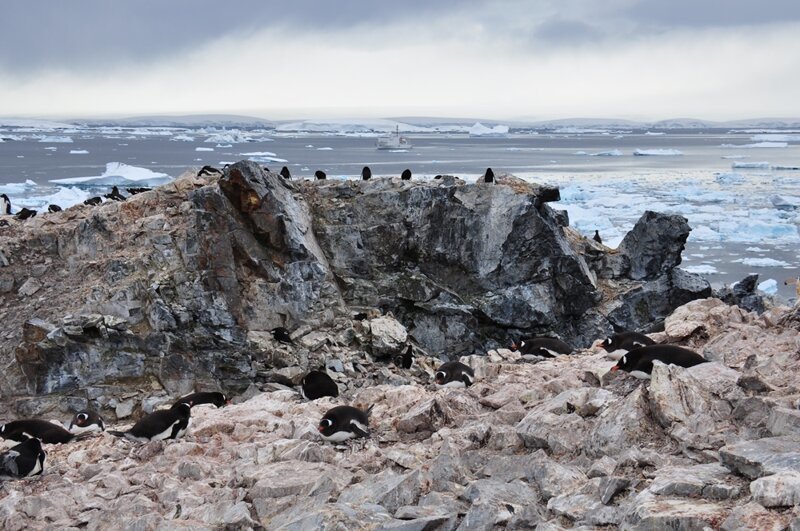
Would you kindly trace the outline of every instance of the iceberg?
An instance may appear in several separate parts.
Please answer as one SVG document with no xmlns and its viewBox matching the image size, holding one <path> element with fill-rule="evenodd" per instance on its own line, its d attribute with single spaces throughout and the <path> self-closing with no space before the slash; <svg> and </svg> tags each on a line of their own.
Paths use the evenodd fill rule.
<svg viewBox="0 0 800 531">
<path fill-rule="evenodd" d="M 156 186 L 171 181 L 173 178 L 166 174 L 154 172 L 146 168 L 132 166 L 118 162 L 111 162 L 106 164 L 106 169 L 103 174 L 96 176 L 92 176 L 68 178 L 50 180 L 49 182 L 57 184 L 64 184 L 84 186 L 88 185 L 92 186 L 97 185 L 122 185 L 124 186 L 136 184 L 142 186 Z"/>
<path fill-rule="evenodd" d="M 195 142 L 195 137 L 184 134 L 174 135 L 170 140 L 173 141 Z"/>
<path fill-rule="evenodd" d="M 770 163 L 765 161 L 760 161 L 758 162 L 736 162 L 732 163 L 732 168 L 749 169 L 770 169 Z"/>
<path fill-rule="evenodd" d="M 751 137 L 751 140 L 758 142 L 764 141 L 769 142 L 800 142 L 800 134 L 758 134 Z"/>
<path fill-rule="evenodd" d="M 508 134 L 509 130 L 508 126 L 502 125 L 497 125 L 491 128 L 484 125 L 477 121 L 474 125 L 469 128 L 468 132 L 470 137 L 504 137 Z"/>
<path fill-rule="evenodd" d="M 204 140 L 205 143 L 225 144 L 244 143 L 255 141 L 252 137 L 244 134 L 237 130 L 228 131 L 212 134 Z"/>
<path fill-rule="evenodd" d="M 681 151 L 674 149 L 637 149 L 632 153 L 636 156 L 680 156 L 684 154 Z"/>
<path fill-rule="evenodd" d="M 737 262 L 752 267 L 790 267 L 790 264 L 784 261 L 774 259 L 770 258 L 743 258 L 739 259 L 733 260 L 733 262 Z"/>
<path fill-rule="evenodd" d="M 775 295 L 778 291 L 777 282 L 775 279 L 768 279 L 758 284 L 757 289 L 771 295 Z"/>
<path fill-rule="evenodd" d="M 40 143 L 73 143 L 73 139 L 69 136 L 41 136 L 38 141 Z"/>
<path fill-rule="evenodd" d="M 701 265 L 687 266 L 682 266 L 681 269 L 688 272 L 698 274 L 711 274 L 718 273 L 718 270 L 714 266 L 707 264 L 699 264 Z"/>
<path fill-rule="evenodd" d="M 195 150 L 197 152 L 213 152 L 214 150 L 214 148 L 206 147 L 196 147 Z"/>
</svg>

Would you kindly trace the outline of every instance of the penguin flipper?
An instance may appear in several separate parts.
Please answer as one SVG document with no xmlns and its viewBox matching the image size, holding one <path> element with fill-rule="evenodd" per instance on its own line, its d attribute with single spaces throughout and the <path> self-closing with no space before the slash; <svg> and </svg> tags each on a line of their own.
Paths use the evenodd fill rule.
<svg viewBox="0 0 800 531">
<path fill-rule="evenodd" d="M 125 438 L 126 438 L 126 432 L 123 432 L 111 430 L 107 430 L 106 434 L 107 433 L 108 433 L 116 437 Z"/>
<path fill-rule="evenodd" d="M 368 438 L 370 435 L 368 429 L 368 427 L 354 420 L 350 424 L 352 431 L 359 437 Z"/>
</svg>

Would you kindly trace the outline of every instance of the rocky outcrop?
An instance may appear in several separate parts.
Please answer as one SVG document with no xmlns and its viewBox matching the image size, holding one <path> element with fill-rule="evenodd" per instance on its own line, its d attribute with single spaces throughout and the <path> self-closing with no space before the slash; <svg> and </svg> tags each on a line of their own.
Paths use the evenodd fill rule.
<svg viewBox="0 0 800 531">
<path fill-rule="evenodd" d="M 295 391 L 268 383 L 223 409 L 200 405 L 192 410 L 192 427 L 184 439 L 136 445 L 106 434 L 62 445 L 50 445 L 42 477 L 5 483 L 0 494 L 0 526 L 4 529 L 46 528 L 129 529 L 319 529 L 526 529 L 611 528 L 634 529 L 785 529 L 800 524 L 800 437 L 792 431 L 798 398 L 800 331 L 778 324 L 786 310 L 772 310 L 759 316 L 715 300 L 693 301 L 670 316 L 665 333 L 689 332 L 683 339 L 704 353 L 728 335 L 745 329 L 741 348 L 755 352 L 755 360 L 740 364 L 736 355 L 687 369 L 656 364 L 651 381 L 641 381 L 619 371 L 608 373 L 611 362 L 599 348 L 534 363 L 503 349 L 461 359 L 481 375 L 469 389 L 435 389 L 430 380 L 436 360 L 419 354 L 414 370 L 401 370 L 383 361 L 355 370 L 365 359 L 352 358 L 343 369 L 348 381 L 340 398 L 303 401 Z M 372 405 L 371 437 L 336 446 L 322 441 L 315 426 L 326 410 L 341 403 Z M 741 376 L 754 369 L 770 387 L 756 391 L 742 385 Z M 366 338 L 376 331 L 364 326 L 352 332 Z M 790 337 L 795 350 L 782 357 Z M 29 333 L 39 336 L 48 330 L 31 327 Z M 677 326 L 690 321 L 696 328 Z"/>
<path fill-rule="evenodd" d="M 582 348 L 616 328 L 643 329 L 663 320 L 676 306 L 707 294 L 708 283 L 676 267 L 689 229 L 682 217 L 646 213 L 618 250 L 608 249 L 566 227 L 564 215 L 548 205 L 558 198 L 558 190 L 505 176 L 492 183 L 465 184 L 453 176 L 427 182 L 377 178 L 367 181 L 288 181 L 248 161 L 231 165 L 220 178 L 184 175 L 174 182 L 120 202 L 109 202 L 93 208 L 82 205 L 1 228 L 0 313 L 6 332 L 0 339 L 0 407 L 12 414 L 38 415 L 92 404 L 121 419 L 137 413 L 144 398 L 150 404 L 198 389 L 221 389 L 232 395 L 267 382 L 295 383 L 307 368 L 326 365 L 341 373 L 360 370 L 377 360 L 394 357 L 407 339 L 440 358 L 479 353 L 531 334 L 557 335 Z M 275 343 L 269 331 L 278 326 L 289 328 L 296 340 L 294 347 Z M 364 313 L 365 321 L 353 321 L 356 312 Z M 379 378 L 396 381 L 396 377 L 382 372 Z"/>
</svg>

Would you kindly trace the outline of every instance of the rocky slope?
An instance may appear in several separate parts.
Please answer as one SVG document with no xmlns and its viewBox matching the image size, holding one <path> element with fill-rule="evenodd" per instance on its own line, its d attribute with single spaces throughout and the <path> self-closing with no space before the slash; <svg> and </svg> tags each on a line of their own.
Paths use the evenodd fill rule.
<svg viewBox="0 0 800 531">
<path fill-rule="evenodd" d="M 385 357 L 392 353 L 373 338 L 372 328 L 354 324 L 353 312 L 394 315 L 405 327 L 411 340 L 430 355 L 446 358 L 485 352 L 530 334 L 550 333 L 585 348 L 617 327 L 644 329 L 660 322 L 678 305 L 711 294 L 707 282 L 676 267 L 690 229 L 684 218 L 647 212 L 617 249 L 609 249 L 584 238 L 568 227 L 566 214 L 548 206 L 558 199 L 558 189 L 533 185 L 510 176 L 498 176 L 498 184 L 466 184 L 451 176 L 428 182 L 395 180 L 288 182 L 248 161 L 229 166 L 222 178 L 183 176 L 170 184 L 119 203 L 77 207 L 0 228 L 0 316 L 5 326 L 0 342 L 0 412 L 4 417 L 68 412 L 87 405 L 100 408 L 107 417 L 127 418 L 163 398 L 199 389 L 221 389 L 231 395 L 268 382 L 282 382 L 308 367 Z M 277 326 L 288 327 L 300 344 L 296 349 L 274 343 L 268 331 Z"/>
<path fill-rule="evenodd" d="M 664 331 L 653 337 L 695 347 L 712 361 L 689 369 L 657 364 L 648 383 L 608 369 L 613 363 L 596 347 L 572 355 L 539 362 L 505 350 L 462 358 L 476 370 L 477 383 L 468 389 L 434 390 L 429 379 L 438 360 L 421 357 L 408 372 L 369 358 L 350 359 L 335 376 L 345 383 L 342 397 L 305 403 L 295 392 L 273 383 L 268 393 L 254 389 L 225 409 L 194 408 L 191 432 L 182 440 L 134 445 L 106 434 L 75 443 L 50 446 L 45 474 L 39 478 L 5 483 L 0 494 L 0 526 L 4 529 L 403 529 L 593 529 L 619 526 L 624 529 L 800 529 L 800 443 L 799 380 L 800 322 L 796 311 L 770 310 L 759 316 L 710 298 L 683 305 L 666 320 Z M 372 438 L 337 447 L 321 441 L 315 427 L 324 411 L 337 403 L 373 404 Z M 377 320 L 376 326 L 384 332 L 400 325 Z"/>
</svg>

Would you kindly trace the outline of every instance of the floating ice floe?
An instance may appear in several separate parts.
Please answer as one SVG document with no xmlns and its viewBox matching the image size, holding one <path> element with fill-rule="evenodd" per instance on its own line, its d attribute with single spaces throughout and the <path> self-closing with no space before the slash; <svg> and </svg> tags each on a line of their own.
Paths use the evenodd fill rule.
<svg viewBox="0 0 800 531">
<path fill-rule="evenodd" d="M 751 137 L 751 140 L 758 142 L 760 141 L 775 142 L 800 142 L 800 134 L 758 134 Z"/>
<path fill-rule="evenodd" d="M 777 294 L 778 290 L 777 281 L 774 279 L 768 279 L 758 284 L 757 289 L 768 294 L 773 295 Z"/>
<path fill-rule="evenodd" d="M 740 155 L 736 154 L 738 155 L 724 155 L 719 158 L 724 159 L 742 159 L 749 158 L 749 156 L 747 155 Z"/>
<path fill-rule="evenodd" d="M 691 273 L 700 274 L 711 274 L 718 273 L 718 270 L 714 266 L 707 264 L 699 264 L 701 265 L 681 266 L 681 269 Z"/>
<path fill-rule="evenodd" d="M 747 247 L 745 250 L 749 252 L 757 252 L 761 253 L 770 251 L 769 250 L 769 249 L 760 248 L 760 247 L 755 246 L 753 247 Z"/>
<path fill-rule="evenodd" d="M 219 148 L 231 148 L 233 147 L 232 144 L 218 144 L 214 147 Z"/>
<path fill-rule="evenodd" d="M 225 132 L 215 133 L 206 138 L 205 143 L 230 144 L 241 143 L 245 143 L 254 141 L 252 137 L 244 134 L 237 130 L 233 130 Z"/>
<path fill-rule="evenodd" d="M 623 155 L 622 151 L 617 149 L 613 149 L 615 150 L 603 151 L 594 153 L 590 153 L 589 156 L 612 157 L 624 156 Z"/>
<path fill-rule="evenodd" d="M 757 142 L 759 143 L 741 144 L 723 144 L 719 146 L 722 148 L 742 148 L 746 149 L 761 148 L 784 148 L 788 147 L 788 142 Z"/>
<path fill-rule="evenodd" d="M 758 162 L 732 162 L 732 168 L 749 169 L 770 169 L 770 163 L 765 161 L 760 161 Z"/>
<path fill-rule="evenodd" d="M 769 199 L 776 209 L 789 211 L 794 210 L 800 207 L 800 198 L 788 196 L 771 195 Z"/>
<path fill-rule="evenodd" d="M 318 147 L 320 148 L 316 148 L 316 150 L 321 151 L 331 151 L 334 149 L 331 147 Z"/>
<path fill-rule="evenodd" d="M 722 184 L 740 184 L 746 182 L 746 177 L 739 173 L 717 173 L 714 178 L 715 182 Z"/>
<path fill-rule="evenodd" d="M 241 156 L 247 157 L 251 160 L 257 162 L 277 162 L 284 163 L 288 162 L 288 160 L 277 157 L 275 153 L 271 152 L 264 151 L 262 152 L 256 152 L 240 153 Z"/>
<path fill-rule="evenodd" d="M 69 154 L 89 154 L 89 152 L 88 150 L 80 149 L 78 150 L 71 150 L 70 149 Z"/>
<path fill-rule="evenodd" d="M 636 156 L 680 156 L 684 154 L 680 150 L 672 149 L 637 149 L 632 153 Z"/>
<path fill-rule="evenodd" d="M 741 263 L 748 266 L 753 267 L 790 267 L 790 264 L 784 261 L 774 259 L 770 258 L 742 258 L 733 260 L 733 262 Z"/>
<path fill-rule="evenodd" d="M 111 162 L 106 164 L 106 169 L 103 174 L 96 176 L 77 177 L 51 180 L 50 183 L 76 185 L 82 186 L 91 185 L 131 185 L 134 183 L 141 186 L 156 186 L 171 181 L 173 178 L 166 174 L 154 172 L 146 168 L 132 166 L 118 162 Z"/>
<path fill-rule="evenodd" d="M 800 170 L 800 166 L 790 166 L 780 165 L 771 166 L 773 170 L 787 171 L 796 171 Z"/>
<path fill-rule="evenodd" d="M 197 152 L 213 152 L 214 150 L 214 148 L 206 147 L 196 147 L 195 150 Z"/>
<path fill-rule="evenodd" d="M 170 140 L 173 141 L 195 142 L 195 137 L 183 134 L 173 136 Z"/>
<path fill-rule="evenodd" d="M 73 139 L 69 136 L 41 136 L 38 141 L 40 143 L 73 143 Z"/>
<path fill-rule="evenodd" d="M 666 134 L 663 132 L 658 132 L 646 131 L 644 134 L 647 136 L 661 136 Z"/>
</svg>

